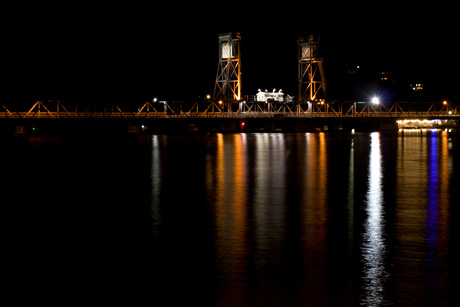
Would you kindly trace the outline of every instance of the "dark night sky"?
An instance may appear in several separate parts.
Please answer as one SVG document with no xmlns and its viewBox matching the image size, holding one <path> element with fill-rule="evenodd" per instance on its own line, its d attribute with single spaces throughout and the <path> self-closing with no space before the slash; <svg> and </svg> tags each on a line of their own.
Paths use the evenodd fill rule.
<svg viewBox="0 0 460 307">
<path fill-rule="evenodd" d="M 321 35 L 320 53 L 324 60 L 329 89 L 333 96 L 340 98 L 343 73 L 350 67 L 357 65 L 370 71 L 389 70 L 403 80 L 421 77 L 434 83 L 441 83 L 446 96 L 459 100 L 459 95 L 454 93 L 460 78 L 458 74 L 459 61 L 456 54 L 459 27 L 454 15 L 454 2 L 448 7 L 436 2 L 429 5 L 414 3 L 409 7 L 404 3 L 372 2 L 365 6 L 344 4 L 340 6 L 324 3 L 320 6 L 309 3 L 302 6 L 283 3 L 278 5 L 247 3 L 248 9 L 224 11 L 224 7 L 193 4 L 182 5 L 178 3 L 135 4 L 111 3 L 105 6 L 75 2 L 66 2 L 58 5 L 33 4 L 4 7 L 0 10 L 1 53 L 0 66 L 0 100 L 9 106 L 22 103 L 29 104 L 38 99 L 63 99 L 67 101 L 107 102 L 112 100 L 136 106 L 156 96 L 162 99 L 194 99 L 213 90 L 217 66 L 217 38 L 219 33 L 240 31 L 242 35 L 242 48 L 243 94 L 255 94 L 257 88 L 280 88 L 292 95 L 296 94 L 297 62 L 296 37 L 312 34 Z"/>
</svg>

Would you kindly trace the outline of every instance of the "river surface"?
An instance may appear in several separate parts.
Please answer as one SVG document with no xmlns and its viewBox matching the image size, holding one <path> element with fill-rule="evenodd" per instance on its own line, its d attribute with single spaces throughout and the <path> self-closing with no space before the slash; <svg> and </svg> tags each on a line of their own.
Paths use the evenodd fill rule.
<svg viewBox="0 0 460 307">
<path fill-rule="evenodd" d="M 5 290 L 19 303 L 44 303 L 63 306 L 75 303 L 89 305 L 111 304 L 161 306 L 402 306 L 452 306 L 458 303 L 459 266 L 460 176 L 460 139 L 455 135 L 429 131 L 390 135 L 379 133 L 337 134 L 327 133 L 274 133 L 187 135 L 162 135 L 98 138 L 30 138 L 1 140 L 0 190 L 2 194 L 3 241 L 2 245 L 4 279 L 8 285 Z"/>
</svg>

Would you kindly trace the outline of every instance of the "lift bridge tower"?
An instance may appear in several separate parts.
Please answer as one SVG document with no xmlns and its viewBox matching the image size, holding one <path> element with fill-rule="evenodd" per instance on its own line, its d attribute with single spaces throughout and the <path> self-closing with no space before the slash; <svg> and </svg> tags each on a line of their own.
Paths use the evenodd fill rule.
<svg viewBox="0 0 460 307">
<path fill-rule="evenodd" d="M 322 59 L 318 58 L 319 41 L 319 37 L 315 37 L 314 35 L 310 35 L 308 39 L 302 37 L 298 38 L 298 99 L 300 103 L 306 103 L 304 102 L 313 103 L 323 102 L 326 98 L 326 85 L 325 76 L 323 68 L 323 63 Z"/>
<path fill-rule="evenodd" d="M 213 101 L 222 101 L 226 103 L 230 103 L 239 101 L 241 97 L 241 68 L 240 45 L 241 37 L 240 33 L 236 33 L 236 35 L 232 35 L 232 33 L 219 34 L 219 61 L 216 80 L 213 97 Z"/>
</svg>

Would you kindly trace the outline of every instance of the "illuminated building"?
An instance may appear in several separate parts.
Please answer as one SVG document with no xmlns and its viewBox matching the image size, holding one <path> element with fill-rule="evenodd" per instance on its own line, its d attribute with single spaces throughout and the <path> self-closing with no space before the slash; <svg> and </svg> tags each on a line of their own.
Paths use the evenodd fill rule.
<svg viewBox="0 0 460 307">
<path fill-rule="evenodd" d="M 263 102 L 275 101 L 278 102 L 292 102 L 292 101 L 294 97 L 287 95 L 287 98 L 284 97 L 284 94 L 281 89 L 280 89 L 277 93 L 275 89 L 273 89 L 273 92 L 268 92 L 266 91 L 264 92 L 259 89 L 258 93 L 256 95 L 256 101 Z"/>
<path fill-rule="evenodd" d="M 424 84 L 422 83 L 412 83 L 414 84 L 410 84 L 410 87 L 412 91 L 416 91 L 416 92 L 424 90 Z"/>
<path fill-rule="evenodd" d="M 389 82 L 393 82 L 394 81 L 393 77 L 393 73 L 391 72 L 386 71 L 382 71 L 378 73 L 378 77 L 379 81 Z"/>
</svg>

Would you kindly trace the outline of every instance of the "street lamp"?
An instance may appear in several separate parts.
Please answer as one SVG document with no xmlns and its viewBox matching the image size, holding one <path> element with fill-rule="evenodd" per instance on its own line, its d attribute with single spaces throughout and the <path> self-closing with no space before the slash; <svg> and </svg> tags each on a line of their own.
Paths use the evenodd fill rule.
<svg viewBox="0 0 460 307">
<path fill-rule="evenodd" d="M 375 96 L 373 98 L 372 96 L 371 102 L 374 104 L 379 104 L 379 98 Z"/>
</svg>

